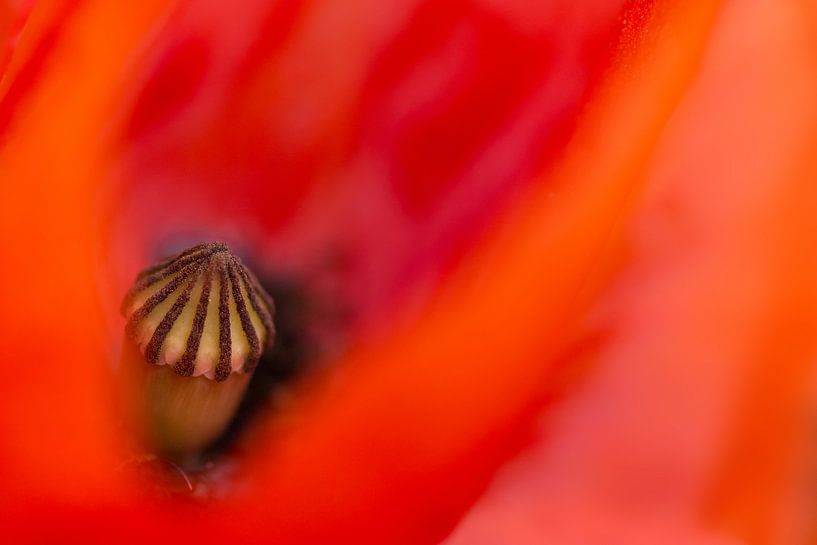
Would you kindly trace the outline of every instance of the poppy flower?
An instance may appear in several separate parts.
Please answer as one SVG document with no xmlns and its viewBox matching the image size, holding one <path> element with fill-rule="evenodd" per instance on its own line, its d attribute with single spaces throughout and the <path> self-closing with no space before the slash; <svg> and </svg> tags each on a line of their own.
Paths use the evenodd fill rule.
<svg viewBox="0 0 817 545">
<path fill-rule="evenodd" d="M 15 543 L 62 541 L 345 543 L 805 543 L 814 539 L 811 487 L 815 283 L 812 157 L 814 63 L 810 38 L 814 15 L 807 2 L 521 1 L 257 2 L 43 0 L 0 7 L 0 201 L 0 351 L 5 372 L 0 392 L 0 518 L 5 539 Z M 300 365 L 257 407 L 191 495 L 171 491 L 166 476 L 147 476 L 131 458 L 130 432 L 121 423 L 113 374 L 124 326 L 116 308 L 136 271 L 163 254 L 202 240 L 226 240 L 277 295 Z"/>
</svg>

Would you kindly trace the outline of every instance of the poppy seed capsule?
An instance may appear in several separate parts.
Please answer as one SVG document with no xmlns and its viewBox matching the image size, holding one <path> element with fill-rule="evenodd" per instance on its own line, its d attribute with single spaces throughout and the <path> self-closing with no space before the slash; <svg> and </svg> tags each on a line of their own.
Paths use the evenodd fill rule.
<svg viewBox="0 0 817 545">
<path fill-rule="evenodd" d="M 179 460 L 189 459 L 211 443 L 222 433 L 236 411 L 263 349 L 272 345 L 275 334 L 272 320 L 274 309 L 272 300 L 261 287 L 254 275 L 220 242 L 195 246 L 142 271 L 126 295 L 122 305 L 122 312 L 127 320 L 122 362 L 137 423 L 150 443 L 166 454 Z"/>
</svg>

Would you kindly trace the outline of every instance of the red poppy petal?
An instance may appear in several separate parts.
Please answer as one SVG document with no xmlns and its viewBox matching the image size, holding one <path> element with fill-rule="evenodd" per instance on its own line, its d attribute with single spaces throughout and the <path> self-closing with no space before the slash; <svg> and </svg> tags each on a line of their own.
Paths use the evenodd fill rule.
<svg viewBox="0 0 817 545">
<path fill-rule="evenodd" d="M 249 520 L 274 518 L 278 531 L 291 531 L 302 540 L 319 539 L 327 534 L 356 536 L 358 542 L 431 542 L 442 537 L 483 488 L 496 465 L 518 447 L 532 410 L 553 388 L 554 358 L 565 348 L 573 327 L 620 255 L 621 218 L 640 189 L 642 170 L 656 139 L 695 68 L 714 8 L 712 4 L 673 9 L 661 23 L 673 40 L 655 42 L 645 58 L 635 57 L 609 85 L 589 112 L 552 184 L 542 185 L 508 226 L 485 246 L 416 327 L 380 346 L 361 351 L 348 361 L 345 373 L 314 398 L 314 404 L 297 413 L 296 429 L 281 449 L 281 425 L 272 424 L 269 431 L 270 450 L 259 448 L 265 439 L 256 437 L 254 481 L 258 494 L 243 512 Z M 300 517 L 306 509 L 323 522 L 318 528 Z M 675 47 L 680 36 L 685 47 Z"/>
<path fill-rule="evenodd" d="M 639 175 L 654 141 L 693 71 L 709 17 L 709 4 L 674 7 L 664 24 L 646 27 L 666 29 L 627 65 L 617 64 L 618 78 L 612 78 L 584 117 L 574 143 L 547 184 L 537 186 L 531 197 L 456 275 L 418 325 L 375 346 L 367 345 L 343 363 L 335 386 L 321 382 L 289 413 L 298 425 L 282 434 L 278 422 L 262 421 L 245 471 L 253 477 L 243 497 L 192 511 L 181 505 L 155 507 L 131 501 L 139 486 L 116 476 L 118 438 L 106 399 L 110 390 L 102 374 L 105 357 L 94 262 L 104 236 L 98 212 L 99 175 L 115 168 L 98 140 L 116 98 L 116 82 L 139 36 L 144 35 L 161 10 L 160 4 L 142 3 L 125 17 L 112 3 L 88 2 L 81 6 L 55 48 L 46 77 L 17 109 L 9 128 L 9 139 L 0 152 L 0 170 L 13 176 L 17 184 L 0 186 L 0 226 L 11 258 L 3 262 L 0 292 L 3 300 L 1 348 L 16 365 L 2 388 L 2 462 L 6 513 L 16 499 L 28 499 L 30 508 L 13 510 L 17 541 L 80 534 L 86 542 L 109 542 L 114 531 L 136 541 L 158 533 L 171 541 L 182 536 L 204 543 L 223 541 L 226 531 L 237 540 L 304 542 L 303 537 L 323 536 L 335 542 L 430 542 L 443 536 L 467 508 L 520 437 L 519 430 L 547 392 L 554 359 L 564 348 L 563 334 L 581 316 L 620 253 L 604 246 L 621 238 L 617 222 L 640 187 Z M 50 524 L 35 527 L 45 514 Z"/>
<path fill-rule="evenodd" d="M 814 18 L 807 3 L 735 2 L 724 7 L 707 48 L 706 62 L 657 146 L 649 176 L 650 191 L 633 217 L 631 254 L 615 286 L 598 303 L 596 326 L 612 331 L 592 364 L 594 372 L 563 404 L 542 415 L 538 443 L 503 472 L 450 540 L 450 545 L 493 543 L 587 543 L 608 542 L 680 544 L 811 543 L 814 536 L 813 498 L 815 385 L 814 381 L 815 325 L 817 321 L 817 263 L 812 249 L 817 243 L 814 132 L 817 108 L 809 98 L 817 93 L 812 35 Z"/>
<path fill-rule="evenodd" d="M 0 350 L 5 368 L 0 416 L 0 463 L 4 492 L 20 499 L 47 497 L 58 501 L 95 497 L 114 486 L 109 469 L 120 463 L 112 446 L 116 443 L 105 376 L 107 340 L 103 338 L 95 262 L 101 237 L 98 213 L 100 172 L 107 168 L 99 130 L 107 124 L 113 95 L 123 64 L 156 17 L 158 2 L 142 2 L 127 13 L 127 23 L 116 6 L 102 2 L 88 2 L 66 11 L 62 3 L 37 5 L 32 15 L 31 33 L 25 33 L 9 70 L 17 72 L 28 87 L 15 105 L 0 148 L 0 229 L 3 251 L 0 266 Z M 40 47 L 56 24 L 62 25 L 56 44 L 45 51 Z M 4 101 L 13 96 L 17 79 L 5 88 Z"/>
<path fill-rule="evenodd" d="M 489 227 L 493 218 L 559 156 L 582 108 L 609 63 L 618 34 L 623 0 L 595 0 L 591 2 L 521 2 L 510 9 L 494 2 L 403 0 L 386 3 L 317 2 L 243 3 L 241 10 L 224 3 L 185 3 L 169 21 L 144 63 L 135 69 L 136 93 L 122 139 L 125 173 L 118 205 L 114 248 L 150 247 L 173 233 L 193 232 L 202 237 L 231 239 L 253 250 L 253 256 L 269 275 L 288 275 L 308 285 L 331 286 L 326 299 L 339 299 L 353 326 L 378 330 L 395 305 L 412 298 L 419 308 L 460 258 Z M 132 268 L 118 273 L 130 281 Z"/>
</svg>

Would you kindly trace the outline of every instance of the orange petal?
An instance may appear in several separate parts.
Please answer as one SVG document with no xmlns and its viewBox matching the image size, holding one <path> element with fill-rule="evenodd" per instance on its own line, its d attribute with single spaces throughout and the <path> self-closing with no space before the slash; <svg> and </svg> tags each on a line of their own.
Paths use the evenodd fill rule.
<svg viewBox="0 0 817 545">
<path fill-rule="evenodd" d="M 598 304 L 602 327 L 613 331 L 593 363 L 594 373 L 556 410 L 543 416 L 541 441 L 504 472 L 460 528 L 450 545 L 509 542 L 590 543 L 609 540 L 631 543 L 708 543 L 801 544 L 814 542 L 814 494 L 815 328 L 817 321 L 817 231 L 814 145 L 817 109 L 810 98 L 817 93 L 817 60 L 812 43 L 815 20 L 810 4 L 748 1 L 727 4 L 718 18 L 701 71 L 658 143 L 648 175 L 649 191 L 635 213 L 631 230 L 632 250 L 617 282 Z"/>
<path fill-rule="evenodd" d="M 22 86 L 42 77 L 41 84 L 14 91 L 19 78 L 5 89 L 4 102 L 12 98 L 14 107 L 0 133 L 0 173 L 0 229 L 3 251 L 0 266 L 0 350 L 6 367 L 0 393 L 4 409 L 0 413 L 0 470 L 5 489 L 25 497 L 52 496 L 65 499 L 90 498 L 113 486 L 108 469 L 116 466 L 113 420 L 109 414 L 110 396 L 103 366 L 107 342 L 103 339 L 95 258 L 103 227 L 99 221 L 100 174 L 107 167 L 99 129 L 106 124 L 125 64 L 162 9 L 162 2 L 145 1 L 123 12 L 121 6 L 103 2 L 80 3 L 66 11 L 61 3 L 39 3 L 30 17 L 35 22 L 29 31 L 9 69 L 24 74 Z M 59 47 L 40 47 L 41 41 L 58 40 Z M 61 29 L 57 35 L 51 33 L 56 24 Z"/>
</svg>

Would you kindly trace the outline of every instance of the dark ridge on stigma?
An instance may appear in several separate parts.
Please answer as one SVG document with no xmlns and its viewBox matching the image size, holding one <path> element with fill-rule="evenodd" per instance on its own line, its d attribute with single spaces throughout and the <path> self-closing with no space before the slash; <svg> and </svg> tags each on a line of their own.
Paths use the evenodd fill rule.
<svg viewBox="0 0 817 545">
<path fill-rule="evenodd" d="M 179 361 L 173 366 L 176 373 L 182 376 L 190 376 L 194 373 L 195 365 L 195 360 L 197 353 L 206 318 L 212 282 L 212 270 L 208 267 L 205 271 L 204 281 L 199 301 L 197 306 L 191 331 L 187 344 L 186 349 Z"/>
<path fill-rule="evenodd" d="M 200 267 L 192 276 L 184 289 L 155 330 L 150 341 L 145 349 L 145 357 L 148 362 L 157 364 L 160 350 L 165 338 L 172 328 L 176 320 L 181 313 L 188 302 L 200 272 Z M 188 338 L 188 347 L 191 341 Z"/>
<path fill-rule="evenodd" d="M 178 272 L 192 263 L 198 262 L 209 257 L 218 252 L 230 252 L 225 244 L 218 243 L 211 243 L 193 247 L 144 270 L 137 275 L 137 279 L 126 295 L 123 301 L 122 312 L 126 312 L 134 297 L 143 290 Z"/>
<path fill-rule="evenodd" d="M 242 328 L 247 338 L 250 350 L 244 365 L 244 369 L 248 372 L 254 370 L 260 355 L 260 345 L 258 336 L 252 323 L 238 282 L 238 278 L 234 269 L 236 265 L 234 260 L 230 260 L 227 264 L 227 270 L 234 299 Z"/>
<path fill-rule="evenodd" d="M 135 334 L 138 324 L 155 308 L 175 292 L 188 276 L 197 271 L 201 267 L 202 263 L 195 263 L 185 268 L 167 284 L 158 291 L 150 296 L 140 308 L 136 309 L 130 317 L 126 326 L 126 332 L 132 335 Z"/>
<path fill-rule="evenodd" d="M 219 343 L 220 353 L 215 372 L 215 377 L 217 381 L 225 380 L 229 375 L 231 371 L 231 343 L 230 316 L 228 302 L 227 277 L 225 267 L 221 266 L 218 271 L 220 279 L 219 302 L 218 312 L 219 320 Z"/>
<path fill-rule="evenodd" d="M 266 339 L 265 348 L 271 347 L 275 334 L 275 329 L 273 321 L 273 317 L 275 310 L 273 300 L 261 286 L 257 279 L 249 269 L 247 268 L 236 258 L 236 267 L 249 297 L 251 306 L 260 318 L 268 334 Z M 262 305 L 259 300 L 259 294 L 263 301 Z"/>
<path fill-rule="evenodd" d="M 124 298 L 122 312 L 127 313 L 137 295 L 161 281 L 169 278 L 167 284 L 154 292 L 128 318 L 126 332 L 132 339 L 137 340 L 139 325 L 156 307 L 174 294 L 178 295 L 153 332 L 144 352 L 145 359 L 153 364 L 159 361 L 162 345 L 188 304 L 196 304 L 193 321 L 182 356 L 173 366 L 174 371 L 181 376 L 191 376 L 195 370 L 195 363 L 208 314 L 210 297 L 214 278 L 219 278 L 218 315 L 219 354 L 215 374 L 216 381 L 226 380 L 232 372 L 232 351 L 230 298 L 232 297 L 242 330 L 247 339 L 249 350 L 243 369 L 248 372 L 253 370 L 259 359 L 262 349 L 260 342 L 262 332 L 257 331 L 249 315 L 248 304 L 260 318 L 266 333 L 266 347 L 272 344 L 275 334 L 272 318 L 274 308 L 272 300 L 241 261 L 230 253 L 228 247 L 221 243 L 208 243 L 195 246 L 145 269 L 137 275 L 136 281 Z M 196 302 L 190 302 L 193 290 L 202 277 L 201 295 Z"/>
<path fill-rule="evenodd" d="M 190 248 L 174 256 L 165 259 L 154 265 L 143 270 L 138 274 L 137 278 L 140 279 L 157 272 L 175 263 L 179 263 L 185 258 L 194 254 L 207 250 L 209 246 L 206 244 L 201 244 Z"/>
</svg>

